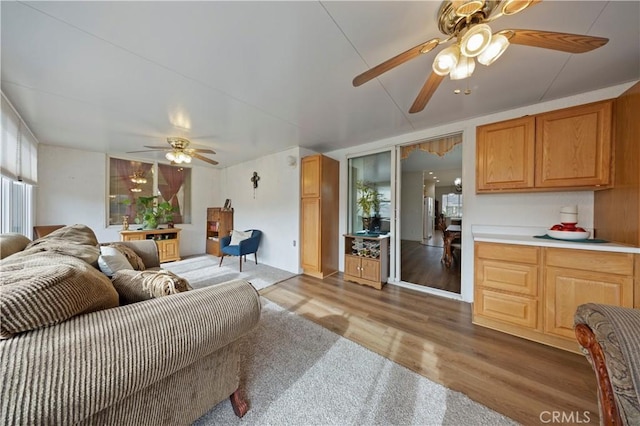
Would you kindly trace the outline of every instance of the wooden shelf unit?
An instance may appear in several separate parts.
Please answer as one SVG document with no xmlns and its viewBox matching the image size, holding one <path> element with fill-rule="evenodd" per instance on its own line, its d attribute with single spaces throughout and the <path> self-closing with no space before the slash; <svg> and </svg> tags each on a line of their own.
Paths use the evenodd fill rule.
<svg viewBox="0 0 640 426">
<path fill-rule="evenodd" d="M 389 273 L 389 236 L 384 236 L 372 237 L 347 234 L 344 235 L 345 241 L 345 255 L 344 280 L 350 281 L 380 289 L 387 281 Z"/>
<path fill-rule="evenodd" d="M 233 229 L 233 209 L 229 210 L 225 210 L 220 207 L 212 207 L 207 209 L 206 238 L 206 253 L 219 257 L 221 256 L 219 239 L 229 235 Z"/>
<path fill-rule="evenodd" d="M 179 240 L 181 228 L 167 228 L 165 229 L 139 230 L 134 230 L 120 231 L 120 235 L 121 241 L 154 240 L 157 244 L 160 263 L 180 260 Z"/>
</svg>

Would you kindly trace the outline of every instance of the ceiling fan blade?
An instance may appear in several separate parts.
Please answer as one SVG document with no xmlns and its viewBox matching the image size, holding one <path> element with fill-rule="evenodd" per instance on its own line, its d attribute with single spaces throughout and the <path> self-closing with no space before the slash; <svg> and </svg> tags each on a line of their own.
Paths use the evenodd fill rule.
<svg viewBox="0 0 640 426">
<path fill-rule="evenodd" d="M 555 50 L 571 53 L 585 53 L 605 45 L 610 40 L 606 38 L 584 35 L 535 30 L 512 29 L 498 32 L 508 37 L 510 43 Z"/>
<path fill-rule="evenodd" d="M 423 110 L 434 93 L 437 89 L 444 78 L 445 77 L 432 72 L 419 93 L 409 111 L 409 113 L 415 113 L 419 112 Z"/>
<path fill-rule="evenodd" d="M 160 149 L 161 148 L 156 148 L 154 149 L 145 150 L 135 151 L 129 151 L 126 153 L 136 153 L 147 152 L 151 152 L 160 150 Z M 168 149 L 162 148 L 161 150 L 164 151 L 170 151 L 170 149 Z"/>
<path fill-rule="evenodd" d="M 438 38 L 434 38 L 412 48 L 382 63 L 359 75 L 354 78 L 352 83 L 355 88 L 402 64 L 418 56 L 423 53 L 426 53 L 430 51 L 440 44 L 440 40 Z"/>
<path fill-rule="evenodd" d="M 193 153 L 192 156 L 193 157 L 211 164 L 214 165 L 220 164 L 217 161 L 210 159 L 196 153 Z"/>
<path fill-rule="evenodd" d="M 166 146 L 147 146 L 145 145 L 144 147 L 152 149 L 159 149 L 163 150 L 169 148 L 165 145 Z"/>
<path fill-rule="evenodd" d="M 189 150 L 197 153 L 201 153 L 216 154 L 216 152 L 210 149 L 199 149 L 193 148 Z"/>
</svg>

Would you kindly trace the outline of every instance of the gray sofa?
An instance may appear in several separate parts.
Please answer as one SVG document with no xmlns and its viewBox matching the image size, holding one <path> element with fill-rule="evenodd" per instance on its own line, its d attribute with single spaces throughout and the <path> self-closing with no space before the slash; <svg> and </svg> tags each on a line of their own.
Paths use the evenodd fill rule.
<svg viewBox="0 0 640 426">
<path fill-rule="evenodd" d="M 126 425 L 190 424 L 222 400 L 230 398 L 236 415 L 242 416 L 248 408 L 240 388 L 240 355 L 244 341 L 243 336 L 258 323 L 261 309 L 259 295 L 247 281 L 238 280 L 133 304 L 103 309 L 84 309 L 89 311 L 52 324 L 5 336 L 0 341 L 0 423 L 5 424 L 111 424 Z M 10 278 L 24 272 L 35 256 L 46 256 L 46 252 L 38 253 L 35 246 L 9 255 L 0 261 L 0 303 L 3 319 L 13 314 L 10 297 L 21 283 Z M 148 268 L 159 268 L 157 250 L 153 241 L 126 242 L 143 260 Z M 20 237 L 2 236 L 0 243 L 15 246 Z M 103 279 L 92 275 L 93 279 L 86 282 L 86 286 L 92 286 Z"/>
</svg>

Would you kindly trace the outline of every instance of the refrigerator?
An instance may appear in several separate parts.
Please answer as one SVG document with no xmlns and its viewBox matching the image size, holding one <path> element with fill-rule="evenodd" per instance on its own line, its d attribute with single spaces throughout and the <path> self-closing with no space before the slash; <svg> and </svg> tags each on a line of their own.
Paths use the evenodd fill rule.
<svg viewBox="0 0 640 426">
<path fill-rule="evenodd" d="M 433 234 L 435 222 L 435 217 L 434 198 L 425 196 L 423 199 L 423 216 L 422 221 L 423 227 L 422 240 L 422 244 L 428 244 L 429 240 L 433 237 Z"/>
</svg>

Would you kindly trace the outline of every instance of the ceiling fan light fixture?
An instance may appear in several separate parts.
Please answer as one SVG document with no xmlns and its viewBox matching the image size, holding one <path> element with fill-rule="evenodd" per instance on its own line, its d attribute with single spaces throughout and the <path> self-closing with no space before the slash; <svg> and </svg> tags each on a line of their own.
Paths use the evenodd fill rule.
<svg viewBox="0 0 640 426">
<path fill-rule="evenodd" d="M 483 8 L 484 4 L 484 0 L 452 0 L 452 5 L 454 9 L 456 15 L 465 17 L 472 15 Z"/>
<path fill-rule="evenodd" d="M 507 15 L 512 15 L 517 13 L 523 10 L 529 6 L 532 2 L 532 0 L 504 0 L 501 8 L 502 14 Z"/>
<path fill-rule="evenodd" d="M 165 158 L 170 161 L 173 162 L 177 161 L 176 160 L 176 153 L 173 152 L 175 151 L 170 151 L 166 153 Z"/>
<path fill-rule="evenodd" d="M 509 40 L 503 34 L 497 34 L 492 37 L 492 40 L 488 47 L 478 56 L 478 62 L 486 66 L 490 65 L 498 59 L 506 50 L 509 46 Z"/>
<path fill-rule="evenodd" d="M 471 76 L 475 68 L 475 62 L 473 58 L 462 55 L 460 55 L 460 58 L 455 68 L 451 71 L 449 75 L 451 80 L 459 80 L 467 78 Z"/>
<path fill-rule="evenodd" d="M 469 57 L 474 57 L 480 55 L 487 47 L 490 43 L 492 38 L 492 31 L 488 24 L 480 24 L 470 27 L 467 32 L 462 37 L 460 44 L 460 51 L 462 55 Z"/>
<path fill-rule="evenodd" d="M 450 73 L 457 65 L 460 59 L 460 51 L 457 45 L 452 45 L 438 53 L 434 61 L 432 66 L 433 70 L 437 75 L 444 76 Z"/>
</svg>

